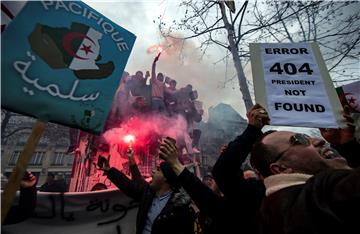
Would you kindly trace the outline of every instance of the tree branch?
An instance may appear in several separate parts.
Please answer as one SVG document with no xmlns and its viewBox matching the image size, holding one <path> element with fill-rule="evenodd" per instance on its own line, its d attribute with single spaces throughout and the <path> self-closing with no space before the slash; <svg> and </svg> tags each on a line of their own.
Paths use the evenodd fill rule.
<svg viewBox="0 0 360 234">
<path fill-rule="evenodd" d="M 360 41 L 360 37 L 358 37 L 356 41 L 355 41 L 351 47 L 349 47 L 349 48 L 339 61 L 333 66 L 328 70 L 330 71 L 336 67 L 337 65 L 341 63 L 341 62 L 347 55 L 355 46 L 357 43 L 358 42 Z"/>
<path fill-rule="evenodd" d="M 9 137 L 14 134 L 20 131 L 26 130 L 30 130 L 33 128 L 31 127 L 20 127 L 7 134 L 2 135 L 2 137 L 3 139 Z"/>
</svg>

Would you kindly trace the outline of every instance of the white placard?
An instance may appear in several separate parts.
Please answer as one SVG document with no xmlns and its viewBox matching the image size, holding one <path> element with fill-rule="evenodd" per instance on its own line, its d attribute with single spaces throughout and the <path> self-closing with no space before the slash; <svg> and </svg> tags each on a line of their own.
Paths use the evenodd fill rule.
<svg viewBox="0 0 360 234">
<path fill-rule="evenodd" d="M 331 80 L 321 57 L 321 55 L 315 43 L 266 43 L 264 44 L 251 44 L 251 56 L 256 102 L 261 104 L 266 107 L 270 115 L 272 125 L 307 127 L 338 128 L 342 122 L 341 111 L 342 109 Z"/>
</svg>

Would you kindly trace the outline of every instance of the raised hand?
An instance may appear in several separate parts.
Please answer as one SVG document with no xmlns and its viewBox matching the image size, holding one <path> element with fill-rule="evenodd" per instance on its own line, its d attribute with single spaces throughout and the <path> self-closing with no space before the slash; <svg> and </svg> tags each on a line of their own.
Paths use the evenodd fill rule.
<svg viewBox="0 0 360 234">
<path fill-rule="evenodd" d="M 30 172 L 28 172 L 26 171 L 24 176 L 20 183 L 20 186 L 23 188 L 29 188 L 35 185 L 36 183 L 36 177 Z"/>
<path fill-rule="evenodd" d="M 161 144 L 160 147 L 159 157 L 169 163 L 176 175 L 178 175 L 183 171 L 185 167 L 183 166 L 179 160 L 179 152 L 176 146 L 176 142 L 175 139 L 168 137 L 167 136 Z"/>
<path fill-rule="evenodd" d="M 104 156 L 99 155 L 98 158 L 98 162 L 97 164 L 99 168 L 99 170 L 102 170 L 106 172 L 110 170 L 110 166 L 109 162 L 110 160 L 110 156 L 109 154 L 108 158 L 102 157 Z"/>
<path fill-rule="evenodd" d="M 135 161 L 133 149 L 130 147 L 129 147 L 127 151 L 127 155 L 129 160 L 130 165 L 136 165 L 136 161 Z"/>
<path fill-rule="evenodd" d="M 174 165 L 175 164 L 180 163 L 178 157 L 179 157 L 179 153 L 177 148 L 176 145 L 176 141 L 173 139 L 167 136 L 161 144 L 160 147 L 159 157 L 164 160 L 168 162 L 170 165 Z"/>
<path fill-rule="evenodd" d="M 129 147 L 127 151 L 127 155 L 130 159 L 132 157 L 133 158 L 134 157 L 134 153 L 131 147 Z"/>
<path fill-rule="evenodd" d="M 160 51 L 156 57 L 155 56 L 154 63 L 156 63 L 158 61 L 161 54 L 161 53 Z"/>
<path fill-rule="evenodd" d="M 261 129 L 263 126 L 269 124 L 270 120 L 270 119 L 267 112 L 261 105 L 257 104 L 255 104 L 247 114 L 249 124 Z"/>
</svg>

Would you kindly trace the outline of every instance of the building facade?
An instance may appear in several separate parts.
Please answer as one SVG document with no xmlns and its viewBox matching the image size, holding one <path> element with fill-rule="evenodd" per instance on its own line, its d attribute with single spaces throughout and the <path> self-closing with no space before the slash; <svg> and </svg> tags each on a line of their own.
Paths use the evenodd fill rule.
<svg viewBox="0 0 360 234">
<path fill-rule="evenodd" d="M 33 173 L 38 179 L 38 186 L 41 186 L 46 180 L 48 173 L 50 172 L 54 174 L 56 179 L 63 177 L 68 185 L 70 181 L 74 156 L 67 153 L 69 145 L 69 128 L 56 124 L 48 123 L 45 131 L 42 136 L 28 165 L 27 170 Z M 6 126 L 2 126 L 1 147 L 1 171 L 5 176 L 9 177 L 22 151 L 31 132 L 31 128 L 35 121 L 35 119 L 12 113 L 8 121 L 4 123 L 4 117 L 2 112 L 2 124 L 6 124 Z"/>
</svg>

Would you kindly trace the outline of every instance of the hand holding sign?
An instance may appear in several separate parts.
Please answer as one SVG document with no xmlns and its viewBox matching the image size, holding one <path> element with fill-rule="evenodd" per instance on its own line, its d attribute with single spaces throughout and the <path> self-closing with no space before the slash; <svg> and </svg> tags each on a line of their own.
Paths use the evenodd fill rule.
<svg viewBox="0 0 360 234">
<path fill-rule="evenodd" d="M 249 124 L 261 129 L 263 126 L 269 124 L 270 119 L 267 112 L 261 105 L 257 104 L 255 104 L 247 114 Z"/>
</svg>

